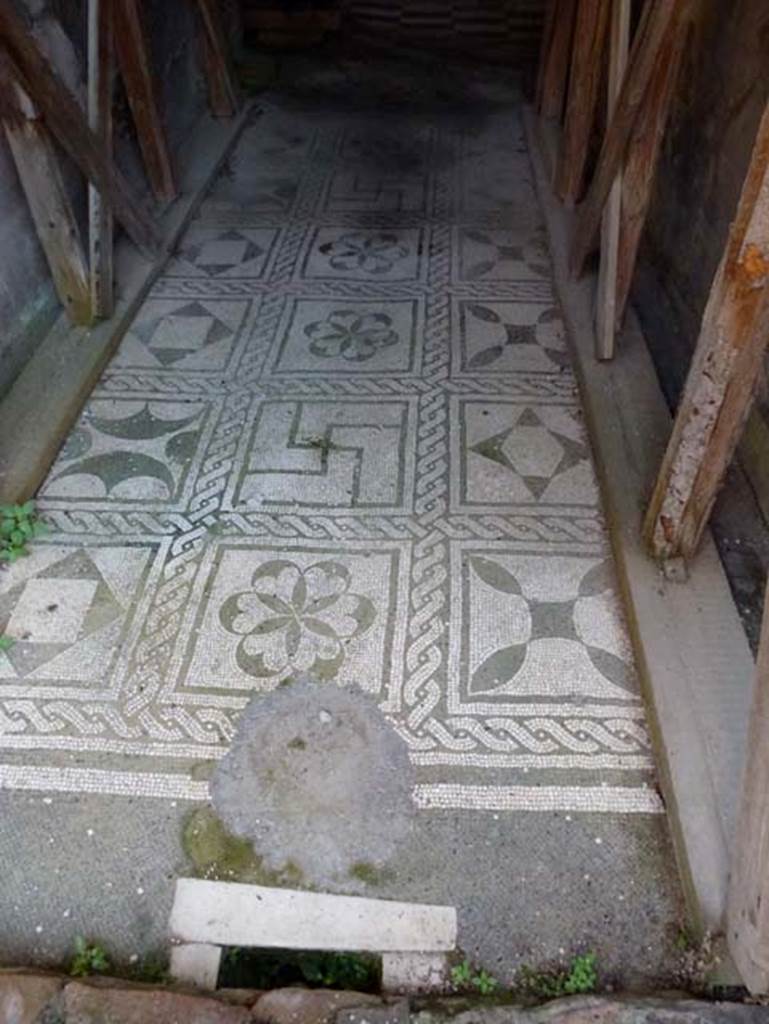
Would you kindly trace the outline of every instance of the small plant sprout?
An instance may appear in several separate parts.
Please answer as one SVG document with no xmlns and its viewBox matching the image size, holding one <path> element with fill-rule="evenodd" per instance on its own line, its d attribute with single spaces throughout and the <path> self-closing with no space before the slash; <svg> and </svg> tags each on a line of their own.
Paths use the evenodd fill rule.
<svg viewBox="0 0 769 1024">
<path fill-rule="evenodd" d="M 13 638 L 9 636 L 4 634 L 0 634 L 0 652 L 4 652 L 10 650 L 13 646 L 15 642 Z"/>
<path fill-rule="evenodd" d="M 451 970 L 451 980 L 452 986 L 456 989 L 462 989 L 467 987 L 471 983 L 472 975 L 472 970 L 469 961 L 466 960 L 456 965 Z"/>
<path fill-rule="evenodd" d="M 567 970 L 536 971 L 524 964 L 518 971 L 516 988 L 521 992 L 536 999 L 555 999 L 566 995 L 585 994 L 595 991 L 597 983 L 596 953 L 590 952 L 573 958 Z"/>
<path fill-rule="evenodd" d="M 34 501 L 29 501 L 21 505 L 0 505 L 0 561 L 13 564 L 19 557 L 29 554 L 27 544 L 36 537 L 41 535 L 45 530 L 44 526 L 39 521 L 36 515 Z"/>
<path fill-rule="evenodd" d="M 484 996 L 490 995 L 498 988 L 498 982 L 496 978 L 488 973 L 484 970 L 480 970 L 472 977 L 472 986 L 477 989 L 480 994 Z"/>
<path fill-rule="evenodd" d="M 104 973 L 110 969 L 110 962 L 104 949 L 96 943 L 90 944 L 81 936 L 75 938 L 75 953 L 70 968 L 70 974 L 74 977 L 83 977 L 91 974 Z"/>
<path fill-rule="evenodd" d="M 474 988 L 482 995 L 489 995 L 497 989 L 498 985 L 497 979 L 484 970 L 474 971 L 469 961 L 465 960 L 451 968 L 451 983 L 455 990 L 460 991 Z"/>
<path fill-rule="evenodd" d="M 566 994 L 577 994 L 594 992 L 597 984 L 596 954 L 592 952 L 574 958 L 571 964 L 570 970 L 564 982 L 564 990 Z"/>
</svg>

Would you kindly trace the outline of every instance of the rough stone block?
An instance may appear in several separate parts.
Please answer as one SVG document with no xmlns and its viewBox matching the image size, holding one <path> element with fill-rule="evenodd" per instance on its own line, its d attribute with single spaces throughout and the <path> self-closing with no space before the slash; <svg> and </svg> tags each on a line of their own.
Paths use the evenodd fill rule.
<svg viewBox="0 0 769 1024">
<path fill-rule="evenodd" d="M 337 1017 L 339 1011 L 351 1008 L 361 1008 L 369 1011 L 374 1010 L 381 1006 L 381 1000 L 375 996 L 355 992 L 285 988 L 267 992 L 259 998 L 252 1008 L 252 1017 L 260 1024 L 331 1024 Z"/>
<path fill-rule="evenodd" d="M 94 987 L 81 983 L 70 983 L 64 990 L 64 1007 L 67 1024 L 173 1024 L 248 1024 L 252 1018 L 248 1008 L 229 1005 L 214 999 L 182 993 L 125 987 L 121 988 Z"/>
<path fill-rule="evenodd" d="M 63 979 L 56 977 L 20 973 L 0 972 L 0 1023 L 5 1024 L 34 1024 L 44 1009 L 56 996 L 62 987 Z"/>
</svg>

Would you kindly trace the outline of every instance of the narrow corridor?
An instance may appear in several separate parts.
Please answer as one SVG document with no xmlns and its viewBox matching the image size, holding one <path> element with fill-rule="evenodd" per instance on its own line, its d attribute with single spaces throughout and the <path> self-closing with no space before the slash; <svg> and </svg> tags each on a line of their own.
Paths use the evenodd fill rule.
<svg viewBox="0 0 769 1024">
<path fill-rule="evenodd" d="M 231 744 L 246 706 L 305 679 L 366 694 L 365 706 L 402 748 L 404 769 L 361 772 L 362 795 L 376 812 L 382 792 L 403 794 L 404 829 L 394 808 L 392 843 L 373 832 L 347 866 L 320 870 L 310 848 L 342 841 L 331 784 L 320 783 L 314 829 L 295 839 L 256 782 L 241 795 L 258 821 L 271 820 L 256 854 L 279 875 L 289 861 L 306 885 L 457 904 L 462 947 L 503 978 L 519 963 L 569 957 L 575 940 L 630 983 L 666 976 L 679 919 L 678 885 L 575 382 L 557 303 L 520 114 L 521 98 L 513 82 L 466 69 L 440 74 L 388 65 L 318 66 L 297 59 L 245 130 L 237 151 L 108 367 L 39 494 L 50 533 L 1 579 L 0 614 L 16 644 L 0 654 L 5 779 L 20 788 L 48 788 L 60 826 L 54 856 L 78 860 L 87 828 L 120 818 L 79 901 L 99 914 L 98 878 L 117 869 L 124 830 L 158 831 L 158 862 L 144 934 L 129 922 L 127 946 L 163 935 L 167 872 L 190 872 L 178 842 L 184 814 L 208 828 L 209 779 Z M 22 946 L 33 917 L 13 910 L 13 878 L 2 913 Z M 28 795 L 2 792 L 3 816 L 29 817 Z M 66 826 L 72 794 L 80 794 L 77 835 Z"/>
</svg>

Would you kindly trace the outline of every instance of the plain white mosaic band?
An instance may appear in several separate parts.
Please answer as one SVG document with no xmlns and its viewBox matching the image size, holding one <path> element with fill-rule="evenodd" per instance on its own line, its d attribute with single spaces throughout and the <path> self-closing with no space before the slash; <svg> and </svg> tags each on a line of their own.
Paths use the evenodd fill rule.
<svg viewBox="0 0 769 1024">
<path fill-rule="evenodd" d="M 590 787 L 526 786 L 479 786 L 447 784 L 417 785 L 413 793 L 416 805 L 423 809 L 461 809 L 509 811 L 561 811 L 615 813 L 638 813 L 657 814 L 664 813 L 664 805 L 658 793 L 650 788 L 597 786 Z"/>
<path fill-rule="evenodd" d="M 179 879 L 176 884 L 175 897 L 170 919 L 170 931 L 174 941 L 245 947 L 368 952 L 447 952 L 455 949 L 457 933 L 456 908 L 343 896 L 194 879 Z"/>
<path fill-rule="evenodd" d="M 0 765 L 0 789 L 87 793 L 114 795 L 136 796 L 205 801 L 209 796 L 208 782 L 196 782 L 183 775 L 117 772 L 93 769 L 31 767 L 9 765 Z"/>
</svg>

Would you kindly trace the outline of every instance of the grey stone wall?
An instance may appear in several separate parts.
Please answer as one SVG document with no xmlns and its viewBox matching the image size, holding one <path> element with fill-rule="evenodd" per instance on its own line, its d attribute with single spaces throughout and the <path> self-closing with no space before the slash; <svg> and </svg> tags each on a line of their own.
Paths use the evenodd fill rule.
<svg viewBox="0 0 769 1024">
<path fill-rule="evenodd" d="M 12 158 L 0 131 L 0 398 L 6 392 L 58 315 L 60 308 Z M 186 141 L 206 106 L 204 82 L 201 75 L 194 5 L 182 0 L 146 0 L 143 4 L 164 115 L 172 151 L 178 158 Z M 24 0 L 33 21 L 35 35 L 66 84 L 84 101 L 87 0 Z M 147 187 L 125 96 L 118 81 L 115 100 L 115 148 L 117 161 L 138 192 L 147 196 Z M 67 186 L 83 230 L 85 230 L 86 190 L 84 179 L 61 153 Z"/>
</svg>

